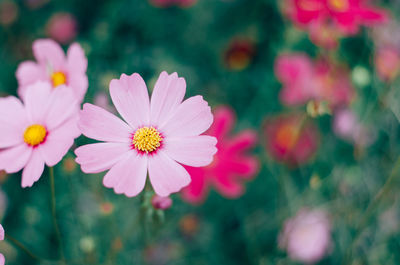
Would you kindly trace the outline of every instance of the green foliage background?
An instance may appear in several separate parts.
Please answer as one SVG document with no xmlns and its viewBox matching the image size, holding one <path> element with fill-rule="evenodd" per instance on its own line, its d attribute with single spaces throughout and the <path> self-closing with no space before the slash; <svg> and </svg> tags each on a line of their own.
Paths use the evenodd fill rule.
<svg viewBox="0 0 400 265">
<path fill-rule="evenodd" d="M 278 96 L 281 85 L 274 76 L 273 65 L 277 54 L 286 51 L 304 51 L 314 57 L 321 51 L 309 41 L 307 34 L 294 29 L 291 23 L 284 19 L 278 7 L 278 0 L 200 0 L 192 7 L 185 9 L 174 7 L 165 9 L 152 7 L 146 0 L 81 0 L 61 1 L 53 0 L 36 10 L 28 9 L 23 1 L 16 1 L 20 14 L 15 24 L 0 29 L 0 90 L 3 95 L 16 95 L 17 84 L 14 73 L 20 61 L 32 59 L 31 46 L 33 40 L 45 37 L 45 25 L 52 14 L 59 11 L 71 12 L 77 19 L 80 28 L 77 40 L 84 48 L 88 58 L 89 88 L 85 102 L 93 102 L 94 95 L 100 91 L 107 91 L 109 81 L 123 73 L 139 72 L 151 87 L 161 71 L 177 72 L 187 80 L 187 97 L 201 93 L 212 106 L 229 105 L 237 112 L 236 132 L 249 127 L 260 133 L 260 143 L 254 152 L 259 158 L 262 164 L 259 174 L 247 186 L 247 192 L 238 200 L 228 200 L 212 191 L 204 205 L 194 206 L 184 203 L 178 194 L 173 196 L 174 206 L 164 213 L 149 210 L 141 197 L 129 199 L 101 186 L 103 174 L 85 175 L 78 167 L 72 172 L 66 172 L 63 162 L 55 167 L 57 205 L 57 217 L 60 224 L 64 252 L 69 264 L 239 264 L 294 264 L 277 245 L 277 238 L 285 219 L 292 216 L 302 207 L 321 207 L 330 212 L 333 222 L 333 243 L 331 253 L 319 264 L 344 264 L 350 248 L 354 250 L 350 264 L 400 264 L 398 175 L 379 204 L 375 204 L 365 226 L 358 227 L 366 209 L 388 177 L 400 152 L 398 122 L 390 107 L 378 102 L 378 96 L 388 90 L 398 88 L 395 82 L 391 88 L 376 79 L 373 61 L 374 43 L 365 30 L 355 37 L 344 39 L 334 57 L 352 68 L 362 66 L 369 70 L 373 81 L 365 87 L 357 87 L 357 99 L 352 106 L 366 124 L 373 128 L 377 138 L 371 146 L 361 151 L 336 137 L 332 131 L 332 117 L 326 116 L 315 119 L 322 133 L 320 147 L 314 161 L 297 169 L 289 169 L 271 159 L 264 150 L 262 129 L 265 117 L 290 111 L 279 103 Z M 24 189 L 20 188 L 20 173 L 11 176 L 1 185 L 8 198 L 7 212 L 1 221 L 7 233 L 21 242 L 35 254 L 49 260 L 58 259 L 58 245 L 52 222 L 48 169 L 32 188 Z M 256 54 L 250 66 L 242 71 L 231 71 L 224 66 L 223 56 L 230 42 L 237 37 L 253 39 L 256 45 Z M 44 260 L 35 260 L 8 243 L 0 243 L 0 251 L 6 255 L 6 264 L 57 264 Z M 182 229 L 183 220 L 196 220 L 194 232 L 189 234 Z M 113 203 L 114 211 L 108 215 L 101 212 L 100 205 L 106 202 Z M 391 8 L 394 14 L 399 10 L 397 2 L 381 3 Z M 319 186 L 312 188 L 309 181 L 318 174 Z M 389 212 L 394 223 L 391 227 L 383 217 Z M 75 143 L 80 145 L 89 141 L 81 136 Z M 72 150 L 66 158 L 73 158 Z"/>
</svg>

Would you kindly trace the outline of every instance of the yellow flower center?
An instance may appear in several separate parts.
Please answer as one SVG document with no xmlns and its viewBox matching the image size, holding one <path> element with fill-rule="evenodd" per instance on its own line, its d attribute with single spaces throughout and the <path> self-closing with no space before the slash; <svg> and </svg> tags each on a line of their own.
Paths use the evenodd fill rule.
<svg viewBox="0 0 400 265">
<path fill-rule="evenodd" d="M 62 72 L 58 71 L 60 72 L 55 72 L 51 75 L 51 79 L 52 81 L 53 87 L 56 87 L 61 85 L 66 84 L 66 75 Z"/>
<path fill-rule="evenodd" d="M 349 4 L 348 0 L 329 0 L 329 6 L 335 11 L 341 12 L 345 11 L 349 8 Z"/>
<path fill-rule="evenodd" d="M 133 137 L 132 143 L 137 150 L 143 152 L 149 153 L 154 151 L 158 149 L 160 147 L 162 140 L 161 134 L 153 127 L 143 127 L 138 129 L 135 133 Z"/>
<path fill-rule="evenodd" d="M 40 144 L 45 140 L 47 133 L 47 132 L 44 126 L 36 124 L 35 124 L 28 127 L 27 128 L 24 133 L 24 142 L 31 146 L 36 146 Z"/>
</svg>

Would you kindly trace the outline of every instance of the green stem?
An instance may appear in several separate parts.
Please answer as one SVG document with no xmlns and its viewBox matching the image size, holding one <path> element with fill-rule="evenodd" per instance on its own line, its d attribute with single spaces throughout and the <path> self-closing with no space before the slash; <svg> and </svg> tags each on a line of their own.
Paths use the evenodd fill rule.
<svg viewBox="0 0 400 265">
<path fill-rule="evenodd" d="M 400 168 L 400 155 L 395 163 L 395 164 L 391 171 L 389 176 L 382 187 L 370 202 L 365 212 L 361 217 L 360 220 L 356 226 L 356 234 L 352 243 L 346 256 L 346 262 L 343 264 L 350 264 L 352 258 L 353 250 L 355 247 L 371 216 L 374 211 L 379 204 L 383 199 L 389 192 L 392 187 L 392 183 L 395 179 L 399 172 Z"/>
<path fill-rule="evenodd" d="M 49 170 L 50 174 L 50 178 L 51 198 L 51 206 L 53 223 L 59 245 L 59 250 L 62 264 L 66 264 L 62 241 L 61 239 L 61 235 L 59 227 L 57 220 L 56 211 L 56 202 L 55 189 L 55 185 L 54 168 L 50 166 Z"/>
<path fill-rule="evenodd" d="M 58 261 L 49 260 L 45 259 L 39 257 L 33 253 L 24 245 L 19 241 L 11 236 L 7 234 L 5 236 L 6 240 L 13 244 L 13 245 L 17 247 L 24 252 L 30 257 L 35 260 L 39 261 L 43 263 L 43 262 L 50 263 L 54 263 Z"/>
</svg>

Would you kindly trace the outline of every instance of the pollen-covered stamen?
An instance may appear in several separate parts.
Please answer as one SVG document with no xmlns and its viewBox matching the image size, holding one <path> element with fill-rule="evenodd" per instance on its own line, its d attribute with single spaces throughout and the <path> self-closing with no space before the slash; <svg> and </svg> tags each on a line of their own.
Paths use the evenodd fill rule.
<svg viewBox="0 0 400 265">
<path fill-rule="evenodd" d="M 46 128 L 43 126 L 38 124 L 34 124 L 26 128 L 26 129 L 23 136 L 24 140 L 24 142 L 31 146 L 36 146 L 44 142 L 45 138 L 46 138 L 47 134 Z"/>
<path fill-rule="evenodd" d="M 348 0 L 329 0 L 329 6 L 335 11 L 342 12 L 348 10 L 349 6 L 349 4 Z"/>
<path fill-rule="evenodd" d="M 136 150 L 143 152 L 149 153 L 154 151 L 158 149 L 161 145 L 161 143 L 163 139 L 160 133 L 153 127 L 142 127 L 137 130 L 134 135 L 132 141 L 132 143 Z"/>
<path fill-rule="evenodd" d="M 67 80 L 66 76 L 63 72 L 57 71 L 59 72 L 54 72 L 51 76 L 52 83 L 53 87 L 56 87 L 61 85 L 66 84 Z"/>
</svg>

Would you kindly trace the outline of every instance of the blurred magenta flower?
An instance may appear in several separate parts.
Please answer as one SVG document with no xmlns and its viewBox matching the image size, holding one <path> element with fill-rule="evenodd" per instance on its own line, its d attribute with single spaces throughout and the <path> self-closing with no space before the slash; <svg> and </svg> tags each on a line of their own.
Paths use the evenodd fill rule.
<svg viewBox="0 0 400 265">
<path fill-rule="evenodd" d="M 50 83 L 53 87 L 57 87 L 61 85 L 67 85 L 74 93 L 74 94 L 80 103 L 83 99 L 88 87 L 88 79 L 86 75 L 87 61 L 83 50 L 79 44 L 75 43 L 70 46 L 66 57 L 60 45 L 50 39 L 42 39 L 34 41 L 33 45 L 33 52 L 37 62 L 29 61 L 22 62 L 19 66 L 16 73 L 19 85 L 18 93 L 21 98 L 24 98 L 28 86 L 38 81 L 45 81 Z"/>
<path fill-rule="evenodd" d="M 323 22 L 319 23 L 312 23 L 309 28 L 310 36 L 310 40 L 316 45 L 324 48 L 329 50 L 337 48 L 339 43 L 338 41 L 343 34 L 340 31 L 340 30 L 331 23 L 327 22 Z"/>
<path fill-rule="evenodd" d="M 266 144 L 267 150 L 273 158 L 290 166 L 294 166 L 306 163 L 317 151 L 319 143 L 319 134 L 318 130 L 313 123 L 309 120 L 305 114 L 284 114 L 266 120 L 265 130 Z"/>
<path fill-rule="evenodd" d="M 385 10 L 369 5 L 367 0 L 288 0 L 284 8 L 288 15 L 294 23 L 301 27 L 307 27 L 313 24 L 333 24 L 343 35 L 352 35 L 357 33 L 361 25 L 369 26 L 386 21 L 388 16 L 387 12 Z"/>
<path fill-rule="evenodd" d="M 151 202 L 154 208 L 157 209 L 165 210 L 170 208 L 171 207 L 173 202 L 171 198 L 167 196 L 168 197 L 157 196 L 159 195 L 154 195 L 152 198 Z"/>
<path fill-rule="evenodd" d="M 234 136 L 229 135 L 235 123 L 235 115 L 232 109 L 223 106 L 215 109 L 214 114 L 215 120 L 206 134 L 214 136 L 218 139 L 217 148 L 218 150 L 212 163 L 206 167 L 185 167 L 192 178 L 192 182 L 182 190 L 183 199 L 191 203 L 201 203 L 205 198 L 208 192 L 209 186 L 213 186 L 224 196 L 230 198 L 236 198 L 242 195 L 244 191 L 244 186 L 243 182 L 252 178 L 257 173 L 259 166 L 258 159 L 254 156 L 248 154 L 249 149 L 255 146 L 258 139 L 256 132 L 249 130 L 245 130 Z"/>
<path fill-rule="evenodd" d="M 14 173 L 24 168 L 22 175 L 22 187 L 29 187 L 40 178 L 44 169 L 45 162 L 50 167 L 56 165 L 63 157 L 74 142 L 74 139 L 80 135 L 77 125 L 78 111 L 78 103 L 70 88 L 66 86 L 61 86 L 54 91 L 48 82 L 38 82 L 27 88 L 23 105 L 19 99 L 12 96 L 0 99 L 0 115 L 1 119 L 0 128 L 2 132 L 2 136 L 0 140 L 0 169 L 4 169 L 8 173 Z"/>
<path fill-rule="evenodd" d="M 5 232 L 3 227 L 0 223 L 0 241 L 3 241 L 4 239 Z M 0 253 L 0 265 L 4 265 L 5 263 L 5 259 L 2 253 Z"/>
<path fill-rule="evenodd" d="M 375 56 L 375 64 L 376 68 L 379 78 L 386 82 L 390 82 L 394 80 L 399 75 L 400 71 L 400 47 L 390 46 L 382 46 L 377 49 Z"/>
<path fill-rule="evenodd" d="M 46 26 L 46 32 L 49 37 L 53 39 L 62 44 L 67 44 L 71 42 L 75 38 L 77 34 L 77 30 L 78 26 L 75 18 L 72 14 L 64 12 L 59 12 L 61 13 L 56 13 L 51 17 Z"/>
<path fill-rule="evenodd" d="M 284 227 L 279 237 L 279 246 L 287 251 L 291 259 L 308 264 L 312 264 L 317 262 L 325 256 L 331 246 L 331 224 L 326 212 L 319 210 L 302 209 L 297 213 L 295 217 L 289 219 L 285 222 Z"/>
<path fill-rule="evenodd" d="M 163 71 L 155 85 L 150 102 L 146 85 L 140 75 L 136 73 L 129 76 L 122 74 L 119 80 L 115 79 L 110 82 L 110 92 L 111 98 L 117 110 L 125 121 L 121 120 L 112 114 L 94 105 L 86 103 L 81 111 L 79 125 L 82 133 L 88 137 L 105 142 L 86 145 L 76 149 L 77 161 L 85 173 L 97 173 L 108 170 L 103 182 L 106 187 L 111 188 L 118 194 L 124 194 L 129 197 L 135 196 L 143 190 L 145 184 L 147 172 L 156 194 L 166 196 L 179 190 L 190 183 L 190 176 L 181 164 L 198 167 L 210 164 L 217 150 L 215 146 L 217 141 L 214 137 L 201 134 L 209 128 L 213 120 L 213 116 L 207 102 L 200 96 L 192 97 L 182 102 L 186 91 L 186 81 L 175 73 L 169 75 Z"/>
<path fill-rule="evenodd" d="M 331 108 L 335 108 L 343 105 L 347 105 L 353 100 L 355 93 L 347 70 L 323 59 L 314 62 L 306 54 L 298 53 L 292 54 L 283 54 L 278 57 L 275 63 L 275 72 L 278 79 L 282 82 L 283 86 L 280 94 L 280 98 L 283 103 L 287 105 L 298 105 L 307 103 L 310 100 L 318 100 L 328 102 Z"/>
<path fill-rule="evenodd" d="M 243 38 L 241 39 L 235 39 L 230 43 L 228 48 L 225 52 L 224 57 L 224 61 L 227 68 L 232 70 L 239 71 L 247 68 L 250 64 L 255 54 L 255 46 L 252 40 Z"/>
<path fill-rule="evenodd" d="M 198 1 L 196 0 L 149 0 L 151 4 L 152 4 L 157 7 L 168 7 L 176 5 L 176 6 L 185 7 L 189 7 L 193 5 Z"/>
</svg>

